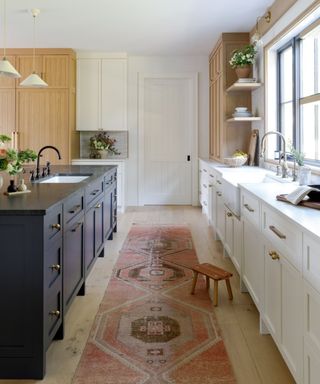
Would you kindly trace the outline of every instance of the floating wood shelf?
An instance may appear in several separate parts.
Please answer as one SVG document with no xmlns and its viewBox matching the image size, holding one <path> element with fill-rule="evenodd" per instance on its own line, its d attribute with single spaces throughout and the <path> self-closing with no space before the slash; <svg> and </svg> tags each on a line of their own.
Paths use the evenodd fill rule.
<svg viewBox="0 0 320 384">
<path fill-rule="evenodd" d="M 251 91 L 256 89 L 260 87 L 261 85 L 261 83 L 249 82 L 248 83 L 242 82 L 240 83 L 236 82 L 229 87 L 228 87 L 226 91 L 228 92 L 231 91 Z"/>
<path fill-rule="evenodd" d="M 261 117 L 235 117 L 227 119 L 227 122 L 243 122 L 260 121 L 261 119 Z"/>
</svg>

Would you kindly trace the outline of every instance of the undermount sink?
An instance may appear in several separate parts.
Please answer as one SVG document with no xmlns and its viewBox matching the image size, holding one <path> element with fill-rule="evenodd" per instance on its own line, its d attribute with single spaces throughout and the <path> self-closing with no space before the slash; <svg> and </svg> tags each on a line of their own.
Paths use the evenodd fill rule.
<svg viewBox="0 0 320 384">
<path fill-rule="evenodd" d="M 46 179 L 40 180 L 39 183 L 78 183 L 83 181 L 92 175 L 90 174 L 83 175 L 65 174 L 57 174 L 59 175 L 55 175 Z"/>
</svg>

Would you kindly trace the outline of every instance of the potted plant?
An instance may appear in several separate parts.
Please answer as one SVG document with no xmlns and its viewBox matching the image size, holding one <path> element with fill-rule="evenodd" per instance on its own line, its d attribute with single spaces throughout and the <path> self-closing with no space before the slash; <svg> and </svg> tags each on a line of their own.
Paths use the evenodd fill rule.
<svg viewBox="0 0 320 384">
<path fill-rule="evenodd" d="M 234 68 L 238 78 L 246 78 L 250 76 L 252 64 L 254 64 L 257 51 L 256 52 L 256 48 L 254 44 L 249 44 L 241 48 L 234 50 L 232 53 L 231 60 L 230 58 L 229 62 L 232 68 Z"/>
<path fill-rule="evenodd" d="M 4 144 L 12 140 L 7 135 L 0 135 L 0 171 L 5 171 L 11 176 L 10 183 L 8 188 L 8 192 L 16 192 L 17 188 L 15 184 L 15 179 L 14 177 L 23 171 L 23 164 L 36 160 L 37 156 L 35 152 L 29 149 L 23 150 L 16 150 L 12 148 L 5 148 Z"/>
<path fill-rule="evenodd" d="M 311 172 L 310 168 L 304 165 L 304 158 L 305 154 L 296 150 L 292 145 L 290 152 L 295 162 L 297 163 L 298 167 L 298 179 L 299 185 L 306 185 L 310 183 Z M 294 180 L 296 179 L 295 170 L 294 168 L 293 172 L 293 176 Z"/>
<path fill-rule="evenodd" d="M 104 151 L 107 153 L 115 154 L 119 155 L 120 153 L 115 147 L 115 145 L 116 139 L 109 138 L 111 137 L 105 133 L 107 132 L 99 132 L 90 138 L 89 142 L 90 154 L 89 153 L 90 158 L 96 158 L 100 159 L 101 157 L 101 152 Z"/>
</svg>

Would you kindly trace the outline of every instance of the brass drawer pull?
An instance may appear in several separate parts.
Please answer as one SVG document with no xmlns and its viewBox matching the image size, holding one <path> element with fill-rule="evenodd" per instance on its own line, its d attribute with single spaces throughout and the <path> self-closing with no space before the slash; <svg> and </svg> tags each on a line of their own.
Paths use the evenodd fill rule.
<svg viewBox="0 0 320 384">
<path fill-rule="evenodd" d="M 95 205 L 96 210 L 97 209 L 101 208 L 101 203 L 99 203 Z"/>
<path fill-rule="evenodd" d="M 71 215 L 72 214 L 78 211 L 81 207 L 81 205 L 76 205 L 76 206 L 72 208 L 68 211 Z"/>
<path fill-rule="evenodd" d="M 70 231 L 75 232 L 76 232 L 76 231 L 82 224 L 82 222 L 78 222 L 80 223 L 77 223 L 75 227 Z"/>
<path fill-rule="evenodd" d="M 216 193 L 220 198 L 222 195 L 222 193 L 220 192 L 216 192 Z"/>
<path fill-rule="evenodd" d="M 54 229 L 56 229 L 60 231 L 61 229 L 61 225 L 57 223 L 56 224 L 52 224 L 51 228 L 52 227 Z"/>
<path fill-rule="evenodd" d="M 49 312 L 49 315 L 53 316 L 60 317 L 60 311 L 58 310 L 53 310 Z"/>
<path fill-rule="evenodd" d="M 227 217 L 232 217 L 234 215 L 230 212 L 227 212 Z"/>
<path fill-rule="evenodd" d="M 59 271 L 61 270 L 61 266 L 58 264 L 52 264 L 50 268 L 54 271 L 60 272 Z"/>
<path fill-rule="evenodd" d="M 254 212 L 254 209 L 249 206 L 248 204 L 244 204 L 244 207 L 250 212 Z"/>
<path fill-rule="evenodd" d="M 273 260 L 279 260 L 280 258 L 279 254 L 275 251 L 269 251 L 269 255 L 272 259 Z"/>
<path fill-rule="evenodd" d="M 217 183 L 221 185 L 223 183 L 219 180 L 217 180 Z"/>
<path fill-rule="evenodd" d="M 270 227 L 269 225 L 269 229 L 274 233 L 281 239 L 286 239 L 286 236 L 279 231 L 275 226 L 271 225 Z"/>
</svg>

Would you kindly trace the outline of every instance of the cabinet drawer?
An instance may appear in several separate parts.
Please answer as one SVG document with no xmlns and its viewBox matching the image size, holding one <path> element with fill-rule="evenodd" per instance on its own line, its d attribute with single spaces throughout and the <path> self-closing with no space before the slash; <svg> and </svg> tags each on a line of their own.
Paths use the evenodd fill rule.
<svg viewBox="0 0 320 384">
<path fill-rule="evenodd" d="M 63 316 L 62 313 L 62 293 L 61 289 L 52 289 L 47 292 L 46 296 L 46 300 L 44 316 L 45 328 L 45 336 L 46 350 L 49 346 L 51 341 L 55 335 L 59 326 L 61 325 Z"/>
<path fill-rule="evenodd" d="M 69 198 L 67 200 L 64 204 L 64 221 L 65 225 L 71 221 L 76 215 L 83 211 L 84 207 L 84 192 L 81 190 L 76 193 Z"/>
<path fill-rule="evenodd" d="M 87 208 L 104 190 L 104 179 L 101 178 L 99 179 L 87 186 L 85 192 L 86 202 Z"/>
<path fill-rule="evenodd" d="M 303 236 L 303 274 L 305 278 L 314 288 L 320 292 L 320 254 L 319 250 L 320 246 L 320 241 L 304 233 Z"/>
<path fill-rule="evenodd" d="M 258 228 L 260 228 L 260 215 L 259 204 L 259 200 L 242 190 L 241 195 L 241 216 L 245 217 L 246 218 L 254 225 Z"/>
<path fill-rule="evenodd" d="M 57 205 L 59 206 L 55 207 L 47 213 L 44 219 L 44 240 L 45 248 L 49 247 L 51 242 L 59 238 L 61 238 L 62 234 L 62 205 Z"/>
<path fill-rule="evenodd" d="M 104 181 L 105 189 L 109 188 L 113 183 L 117 181 L 117 173 L 113 171 L 111 172 L 110 172 L 105 176 Z"/>
<path fill-rule="evenodd" d="M 49 289 L 55 282 L 62 284 L 60 278 L 59 283 L 58 280 L 62 275 L 62 240 L 61 238 L 53 242 L 47 250 L 45 254 L 45 289 Z"/>
<path fill-rule="evenodd" d="M 301 272 L 302 269 L 302 232 L 295 225 L 284 218 L 276 212 L 271 209 L 263 204 L 262 207 L 262 232 L 272 243 L 276 247 L 291 261 Z"/>
</svg>

